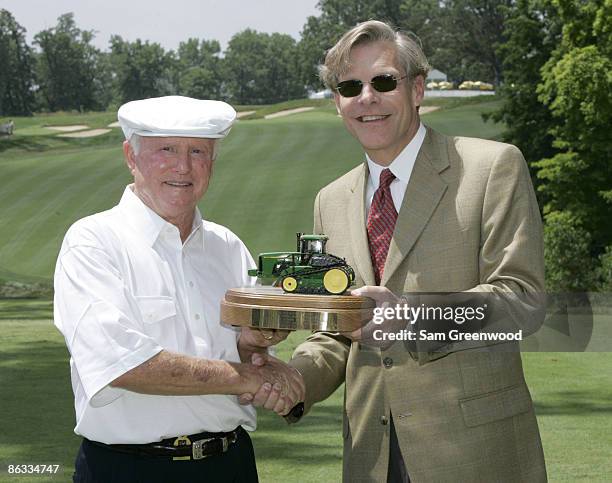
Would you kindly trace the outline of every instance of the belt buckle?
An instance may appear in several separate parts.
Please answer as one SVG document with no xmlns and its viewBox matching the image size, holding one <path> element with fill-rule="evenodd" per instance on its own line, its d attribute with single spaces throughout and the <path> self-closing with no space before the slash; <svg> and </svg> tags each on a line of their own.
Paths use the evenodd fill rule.
<svg viewBox="0 0 612 483">
<path fill-rule="evenodd" d="M 225 453 L 229 447 L 229 440 L 227 436 L 217 438 L 209 438 L 196 441 L 192 442 L 192 458 L 195 460 L 199 460 L 213 455 L 207 455 L 203 454 L 203 447 L 205 443 L 219 439 L 221 440 L 222 444 L 222 453 Z"/>
<path fill-rule="evenodd" d="M 192 444 L 191 443 L 190 439 L 186 436 L 181 436 L 177 438 L 176 438 L 173 444 L 175 447 L 186 446 L 190 444 Z M 180 457 L 172 457 L 173 461 L 189 460 L 191 458 L 188 456 L 184 456 Z"/>
</svg>

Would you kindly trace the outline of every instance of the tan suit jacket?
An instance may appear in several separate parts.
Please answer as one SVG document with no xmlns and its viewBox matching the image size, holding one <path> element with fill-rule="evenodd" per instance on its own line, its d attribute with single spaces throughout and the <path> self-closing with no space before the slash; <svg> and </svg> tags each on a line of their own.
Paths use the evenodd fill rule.
<svg viewBox="0 0 612 483">
<path fill-rule="evenodd" d="M 405 464 L 412 482 L 531 482 L 547 481 L 540 437 L 530 394 L 525 383 L 520 354 L 500 351 L 478 352 L 471 349 L 444 353 L 410 352 L 399 342 L 384 350 L 365 346 L 333 333 L 316 333 L 296 349 L 291 363 L 303 373 L 306 384 L 306 409 L 326 398 L 345 381 L 343 480 L 386 482 L 389 450 L 389 419 L 392 414 Z M 543 291 L 543 250 L 541 221 L 527 166 L 519 150 L 514 146 L 480 139 L 445 136 L 429 129 L 418 155 L 397 220 L 381 283 L 396 293 L 423 291 Z M 344 257 L 355 268 L 357 285 L 375 285 L 365 226 L 365 189 L 369 172 L 365 162 L 320 191 L 315 202 L 315 231 L 329 236 L 328 252 Z"/>
</svg>

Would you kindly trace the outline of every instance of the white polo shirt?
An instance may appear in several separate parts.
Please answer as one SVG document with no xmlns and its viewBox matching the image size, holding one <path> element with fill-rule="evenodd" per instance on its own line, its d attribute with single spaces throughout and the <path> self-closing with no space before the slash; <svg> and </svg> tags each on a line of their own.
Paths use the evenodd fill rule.
<svg viewBox="0 0 612 483">
<path fill-rule="evenodd" d="M 183 245 L 178 229 L 164 220 L 142 202 L 128 185 L 119 204 L 110 210 L 79 220 L 67 232 L 58 259 L 55 274 L 55 292 L 54 311 L 55 324 L 64 336 L 71 356 L 70 364 L 76 414 L 76 433 L 92 440 L 109 444 L 154 442 L 165 438 L 207 431 L 213 432 L 230 431 L 239 425 L 250 431 L 256 428 L 256 415 L 253 406 L 240 406 L 236 397 L 227 395 L 181 396 L 146 395 L 108 386 L 116 378 L 154 356 L 163 349 L 197 357 L 239 362 L 236 329 L 221 325 L 219 319 L 220 303 L 227 289 L 253 284 L 246 271 L 255 265 L 247 249 L 238 237 L 225 227 L 203 220 L 196 209 L 192 232 Z"/>
</svg>

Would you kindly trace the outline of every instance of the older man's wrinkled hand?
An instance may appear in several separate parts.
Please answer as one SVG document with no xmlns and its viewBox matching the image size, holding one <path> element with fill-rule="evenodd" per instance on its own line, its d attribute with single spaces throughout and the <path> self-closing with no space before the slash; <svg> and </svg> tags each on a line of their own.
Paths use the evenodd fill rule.
<svg viewBox="0 0 612 483">
<path fill-rule="evenodd" d="M 298 403 L 304 401 L 305 393 L 305 385 L 301 374 L 294 368 L 276 358 L 267 354 L 253 353 L 251 362 L 263 379 L 263 383 L 254 391 L 245 393 L 239 396 L 239 403 L 244 404 L 251 404 L 256 407 L 262 407 L 275 412 L 280 415 L 285 415 Z"/>
</svg>

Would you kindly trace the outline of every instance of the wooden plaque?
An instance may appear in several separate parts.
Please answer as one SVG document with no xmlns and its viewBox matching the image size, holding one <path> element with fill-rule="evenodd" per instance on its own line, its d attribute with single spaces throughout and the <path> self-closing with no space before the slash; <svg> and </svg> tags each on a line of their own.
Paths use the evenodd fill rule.
<svg viewBox="0 0 612 483">
<path fill-rule="evenodd" d="M 229 325 L 271 329 L 297 330 L 302 329 L 317 331 L 353 331 L 371 320 L 375 302 L 371 298 L 346 295 L 310 295 L 285 293 L 281 288 L 265 286 L 261 287 L 231 289 L 227 291 L 221 305 L 221 322 Z"/>
</svg>

